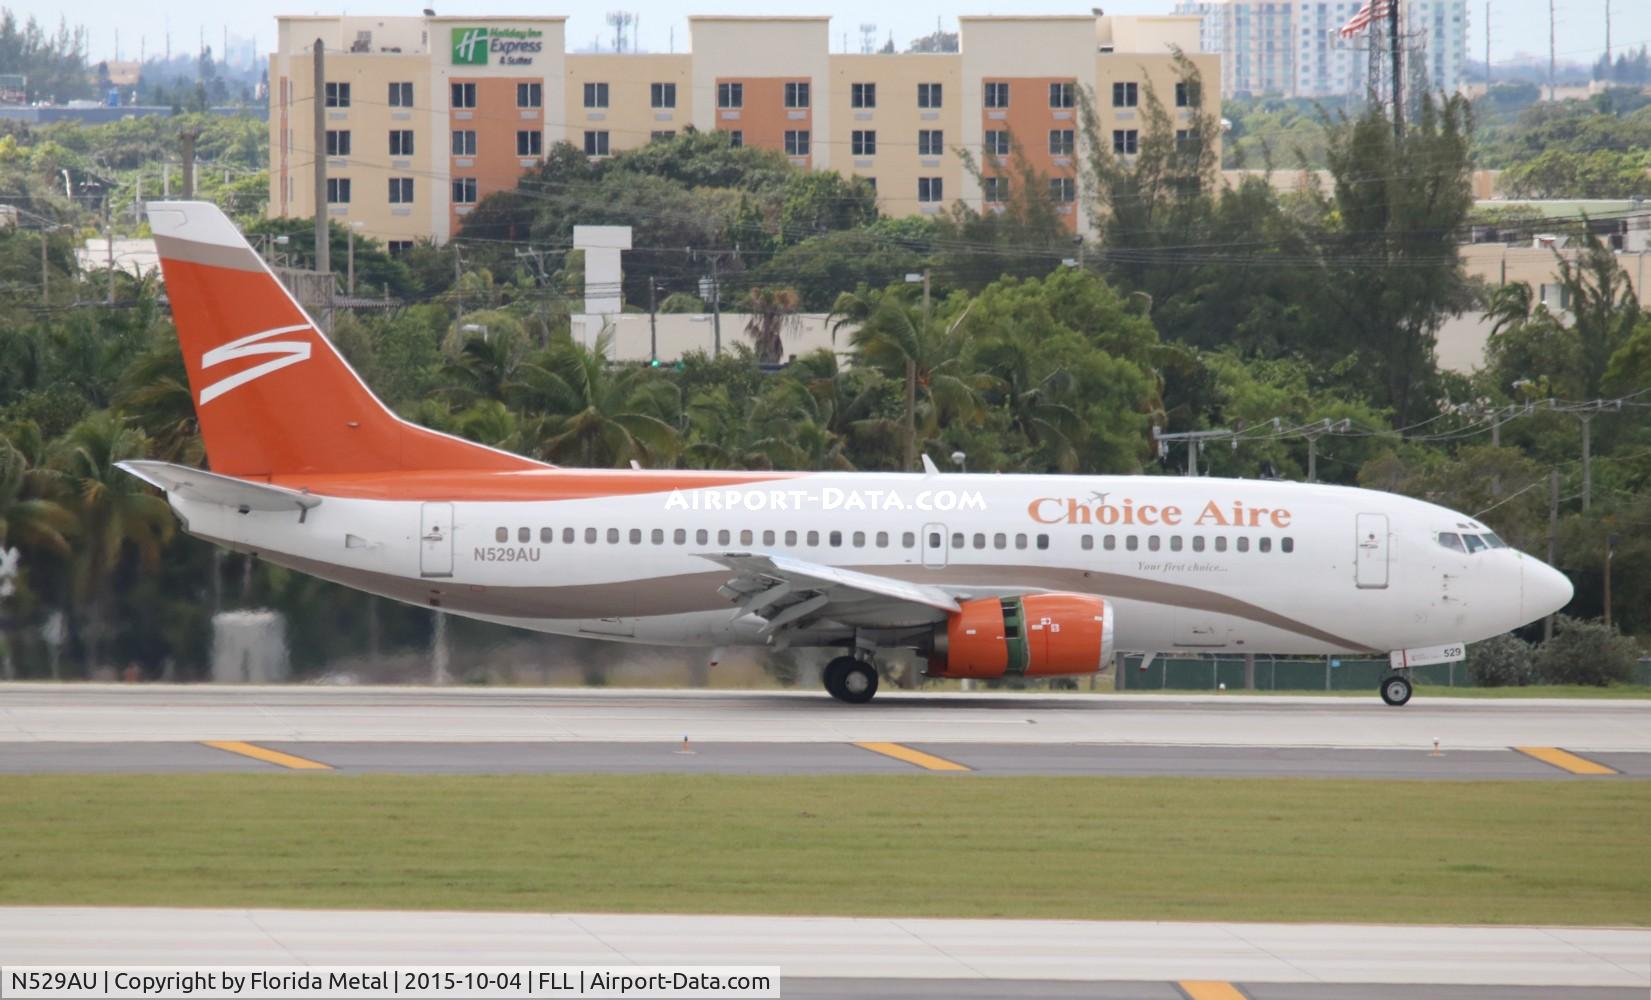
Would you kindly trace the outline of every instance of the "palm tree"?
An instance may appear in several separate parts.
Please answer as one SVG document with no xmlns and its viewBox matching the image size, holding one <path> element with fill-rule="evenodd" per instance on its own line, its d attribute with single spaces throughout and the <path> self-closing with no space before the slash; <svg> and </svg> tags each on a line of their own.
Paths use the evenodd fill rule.
<svg viewBox="0 0 1651 1000">
<path fill-rule="evenodd" d="M 794 288 L 763 288 L 759 287 L 750 289 L 747 302 L 749 316 L 745 330 L 753 342 L 759 362 L 771 364 L 779 362 L 784 355 L 783 333 L 795 327 L 802 300 Z"/>
<path fill-rule="evenodd" d="M 33 557 L 44 555 L 63 557 L 69 554 L 68 536 L 76 524 L 73 515 L 60 504 L 43 494 L 47 486 L 41 469 L 32 468 L 25 454 L 0 435 L 0 560 L 15 559 L 19 550 Z M 0 677 L 9 680 L 15 676 L 10 650 L 15 646 L 9 634 L 0 633 Z M 0 615 L 0 624 L 9 633 L 9 616 Z M 0 611 L 8 595 L 0 590 Z"/>
<path fill-rule="evenodd" d="M 984 412 L 982 393 L 994 385 L 993 377 L 967 371 L 963 356 L 971 337 L 962 324 L 969 309 L 948 324 L 940 318 L 924 318 L 922 309 L 886 296 L 850 338 L 862 362 L 892 378 L 903 378 L 906 383 L 905 420 L 905 468 L 909 470 L 915 462 L 918 411 L 922 409 L 924 437 L 934 437 L 944 423 L 954 420 L 975 421 Z"/>
<path fill-rule="evenodd" d="M 171 462 L 198 466 L 204 464 L 205 454 L 194 403 L 179 342 L 175 336 L 167 335 L 155 346 L 138 357 L 123 374 L 114 402 L 117 408 L 132 418 L 151 441 L 153 457 Z"/>
<path fill-rule="evenodd" d="M 534 408 L 546 414 L 538 433 L 540 454 L 548 460 L 589 467 L 616 467 L 633 460 L 651 465 L 669 459 L 678 445 L 678 434 L 665 417 L 677 407 L 675 387 L 640 367 L 617 367 L 608 362 L 613 330 L 604 329 L 591 350 L 564 338 L 521 367 L 525 393 Z"/>
<path fill-rule="evenodd" d="M 1046 370 L 1038 362 L 1035 341 L 1037 335 L 1024 324 L 1011 320 L 1000 331 L 983 342 L 974 359 L 994 373 L 999 381 L 1011 423 L 1048 465 L 1061 472 L 1073 472 L 1078 466 L 1077 442 L 1085 431 L 1081 416 L 1068 402 L 1076 381 L 1071 372 L 1062 366 Z"/>
<path fill-rule="evenodd" d="M 78 525 L 72 570 L 75 594 L 85 612 L 86 663 L 89 667 L 98 664 L 107 637 L 114 579 L 125 558 L 135 558 L 147 568 L 157 565 L 163 547 L 173 534 L 174 521 L 168 504 L 137 479 L 115 467 L 119 461 L 148 455 L 148 438 L 109 411 L 99 411 L 81 421 L 60 441 L 53 462 Z"/>
</svg>

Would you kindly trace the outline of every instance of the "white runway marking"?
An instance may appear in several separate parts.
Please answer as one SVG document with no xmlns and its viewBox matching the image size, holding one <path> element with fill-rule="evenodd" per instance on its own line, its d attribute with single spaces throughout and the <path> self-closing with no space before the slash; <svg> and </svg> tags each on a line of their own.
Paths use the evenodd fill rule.
<svg viewBox="0 0 1651 1000">
<path fill-rule="evenodd" d="M 634 915 L 594 915 L 85 908 L 2 908 L 0 912 L 0 964 L 257 964 L 302 965 L 385 964 L 779 964 L 786 977 L 1120 980 L 1155 981 L 1195 979 L 1280 983 L 1340 983 L 1651 987 L 1651 930 L 1523 927 L 1396 926 Z"/>
<path fill-rule="evenodd" d="M 349 741 L 444 742 L 561 741 L 828 742 L 1118 744 L 1430 749 L 1436 737 L 1445 751 L 1526 746 L 1560 747 L 1576 752 L 1651 751 L 1651 701 L 1417 699 L 1404 708 L 1388 708 L 1373 693 L 1367 698 L 1117 695 L 932 694 L 883 693 L 870 706 L 843 705 L 819 693 L 554 689 L 480 689 L 66 685 L 0 684 L 0 741 Z"/>
</svg>

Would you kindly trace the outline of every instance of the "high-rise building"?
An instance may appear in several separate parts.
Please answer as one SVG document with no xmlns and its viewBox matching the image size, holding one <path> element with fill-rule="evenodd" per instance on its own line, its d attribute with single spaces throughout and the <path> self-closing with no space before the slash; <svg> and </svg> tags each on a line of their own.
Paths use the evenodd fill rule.
<svg viewBox="0 0 1651 1000">
<path fill-rule="evenodd" d="M 1201 17 L 1200 38 L 1204 51 L 1219 53 L 1222 58 L 1222 95 L 1228 97 L 1286 96 L 1291 97 L 1330 97 L 1362 94 L 1367 87 L 1371 32 L 1383 32 L 1378 44 L 1386 51 L 1386 23 L 1379 21 L 1350 38 L 1341 38 L 1340 30 L 1365 4 L 1362 0 L 1178 0 L 1176 13 Z M 1461 88 L 1465 62 L 1468 25 L 1466 0 L 1401 0 L 1401 42 L 1407 57 L 1422 66 L 1428 89 L 1452 94 Z"/>
<path fill-rule="evenodd" d="M 691 51 L 677 54 L 568 54 L 563 17 L 410 17 L 294 16 L 278 18 L 278 49 L 271 57 L 271 216 L 313 214 L 313 43 L 323 39 L 327 201 L 331 215 L 397 247 L 419 238 L 448 239 L 485 195 L 510 188 L 558 142 L 569 142 L 592 158 L 605 157 L 692 128 L 727 133 L 731 142 L 779 150 L 800 167 L 834 169 L 872 182 L 883 210 L 891 215 L 936 214 L 959 198 L 979 209 L 1003 198 L 1014 178 L 988 167 L 985 186 L 962 168 L 959 149 L 980 162 L 1017 146 L 1047 181 L 1074 229 L 1082 228 L 1079 90 L 1093 95 L 1099 127 L 1120 156 L 1136 155 L 1148 95 L 1155 92 L 1175 123 L 1187 122 L 1197 97 L 1179 86 L 1174 51 L 1185 51 L 1206 81 L 1220 77 L 1219 56 L 1200 53 L 1197 17 L 1057 16 L 961 17 L 959 52 L 841 55 L 830 51 L 827 17 L 690 17 Z"/>
</svg>

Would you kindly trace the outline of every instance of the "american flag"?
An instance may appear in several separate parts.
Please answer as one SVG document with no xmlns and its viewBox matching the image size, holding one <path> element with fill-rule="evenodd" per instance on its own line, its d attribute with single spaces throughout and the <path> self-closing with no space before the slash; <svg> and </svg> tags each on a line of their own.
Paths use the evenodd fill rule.
<svg viewBox="0 0 1651 1000">
<path fill-rule="evenodd" d="M 1372 21 L 1389 17 L 1397 0 L 1367 0 L 1363 5 L 1346 24 L 1342 26 L 1339 32 L 1341 37 L 1348 38 L 1365 29 Z"/>
</svg>

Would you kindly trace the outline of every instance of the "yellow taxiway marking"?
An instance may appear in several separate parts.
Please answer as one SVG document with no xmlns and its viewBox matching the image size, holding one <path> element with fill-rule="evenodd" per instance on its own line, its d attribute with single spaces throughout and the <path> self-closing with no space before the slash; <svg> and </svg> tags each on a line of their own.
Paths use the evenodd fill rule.
<svg viewBox="0 0 1651 1000">
<path fill-rule="evenodd" d="M 906 762 L 928 770 L 937 771 L 964 772 L 972 770 L 962 764 L 908 747 L 898 743 L 882 742 L 860 742 L 855 745 L 861 748 Z"/>
<path fill-rule="evenodd" d="M 1244 994 L 1231 983 L 1223 981 L 1180 981 L 1175 985 L 1191 1000 L 1247 1000 Z"/>
<path fill-rule="evenodd" d="M 1538 747 L 1526 746 L 1513 748 L 1519 752 L 1570 773 L 1584 775 L 1615 775 L 1620 773 L 1615 769 L 1555 747 Z"/>
<path fill-rule="evenodd" d="M 241 755 L 291 769 L 318 770 L 332 770 L 331 765 L 255 745 L 251 743 L 235 741 L 203 741 L 203 745 L 228 752 Z"/>
</svg>

